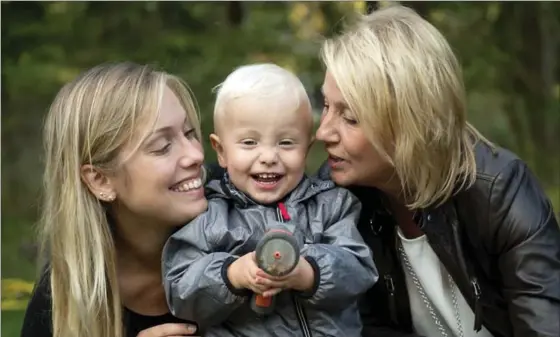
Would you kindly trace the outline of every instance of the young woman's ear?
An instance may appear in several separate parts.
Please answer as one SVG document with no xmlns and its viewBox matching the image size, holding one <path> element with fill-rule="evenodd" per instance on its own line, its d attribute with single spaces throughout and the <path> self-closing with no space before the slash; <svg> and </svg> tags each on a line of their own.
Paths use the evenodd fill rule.
<svg viewBox="0 0 560 337">
<path fill-rule="evenodd" d="M 89 164 L 86 164 L 81 167 L 80 173 L 82 181 L 86 184 L 91 193 L 98 199 L 105 202 L 110 202 L 114 201 L 116 197 L 116 193 L 113 187 L 109 178 L 100 170 L 94 166 Z"/>
</svg>

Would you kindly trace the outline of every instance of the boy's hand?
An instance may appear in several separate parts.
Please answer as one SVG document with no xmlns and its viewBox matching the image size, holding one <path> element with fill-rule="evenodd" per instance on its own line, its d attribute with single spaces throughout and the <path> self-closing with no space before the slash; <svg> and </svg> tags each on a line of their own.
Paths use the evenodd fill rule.
<svg viewBox="0 0 560 337">
<path fill-rule="evenodd" d="M 227 277 L 234 288 L 239 289 L 248 289 L 258 294 L 261 294 L 270 288 L 258 282 L 259 278 L 257 275 L 258 272 L 264 272 L 257 266 L 256 261 L 255 252 L 250 252 L 240 257 L 229 266 L 227 272 Z"/>
<path fill-rule="evenodd" d="M 258 277 L 258 284 L 265 287 L 263 294 L 264 297 L 274 296 L 284 289 L 292 289 L 304 292 L 312 289 L 315 279 L 314 270 L 306 259 L 302 257 L 300 257 L 298 264 L 290 274 L 279 277 L 272 276 L 259 269 L 256 274 Z"/>
</svg>

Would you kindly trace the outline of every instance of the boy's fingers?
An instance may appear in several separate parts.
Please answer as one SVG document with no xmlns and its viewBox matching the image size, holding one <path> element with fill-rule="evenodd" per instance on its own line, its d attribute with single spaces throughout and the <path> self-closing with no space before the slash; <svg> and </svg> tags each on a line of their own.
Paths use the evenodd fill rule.
<svg viewBox="0 0 560 337">
<path fill-rule="evenodd" d="M 286 287 L 286 282 L 284 281 L 277 281 L 269 279 L 259 279 L 258 282 L 258 284 L 260 284 L 264 286 L 266 286 L 267 289 L 264 290 L 268 290 L 272 288 L 278 288 L 282 289 Z"/>
<path fill-rule="evenodd" d="M 264 298 L 265 297 L 271 297 L 276 295 L 282 291 L 282 289 L 280 288 L 274 288 L 266 291 L 262 294 Z"/>
<path fill-rule="evenodd" d="M 259 269 L 257 272 L 256 276 L 266 279 L 274 281 L 278 281 L 278 282 L 287 280 L 290 276 L 290 274 L 282 276 L 274 276 L 270 275 L 263 271 Z"/>
</svg>

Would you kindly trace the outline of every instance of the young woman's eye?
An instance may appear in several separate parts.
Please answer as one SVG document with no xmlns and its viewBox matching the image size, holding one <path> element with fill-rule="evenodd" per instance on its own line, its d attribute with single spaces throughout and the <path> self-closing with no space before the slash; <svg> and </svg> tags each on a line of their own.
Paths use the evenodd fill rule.
<svg viewBox="0 0 560 337">
<path fill-rule="evenodd" d="M 196 131 L 194 128 L 192 128 L 184 132 L 185 139 L 186 138 L 190 140 L 195 139 L 197 138 Z"/>
<path fill-rule="evenodd" d="M 169 142 L 162 147 L 152 152 L 157 155 L 163 155 L 169 152 L 169 151 L 171 147 L 171 143 Z"/>
</svg>

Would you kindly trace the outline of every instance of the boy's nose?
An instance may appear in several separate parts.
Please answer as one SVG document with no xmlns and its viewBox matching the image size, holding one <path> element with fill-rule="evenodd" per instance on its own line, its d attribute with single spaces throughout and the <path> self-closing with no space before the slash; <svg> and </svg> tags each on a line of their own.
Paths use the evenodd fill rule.
<svg viewBox="0 0 560 337">
<path fill-rule="evenodd" d="M 269 149 L 264 149 L 260 154 L 260 155 L 259 159 L 261 163 L 266 165 L 270 165 L 274 164 L 278 162 L 278 153 L 276 149 L 277 148 L 271 148 Z"/>
</svg>

